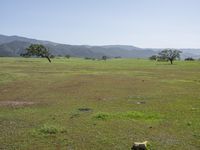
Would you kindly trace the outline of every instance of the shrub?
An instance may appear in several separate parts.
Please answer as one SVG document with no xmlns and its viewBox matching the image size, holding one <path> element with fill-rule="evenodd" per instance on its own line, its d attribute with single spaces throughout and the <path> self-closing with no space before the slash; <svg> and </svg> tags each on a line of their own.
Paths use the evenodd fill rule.
<svg viewBox="0 0 200 150">
<path fill-rule="evenodd" d="M 64 129 L 54 125 L 50 125 L 44 124 L 44 125 L 40 127 L 38 131 L 40 132 L 38 133 L 45 134 L 56 134 L 60 132 L 64 132 L 65 130 Z"/>
<path fill-rule="evenodd" d="M 95 119 L 102 120 L 106 120 L 110 118 L 111 118 L 111 114 L 103 112 L 101 112 L 97 113 L 94 117 Z"/>
<path fill-rule="evenodd" d="M 109 58 L 106 56 L 102 56 L 102 60 L 107 60 Z"/>
<path fill-rule="evenodd" d="M 65 58 L 69 59 L 71 57 L 68 53 L 66 56 L 65 54 Z"/>
<path fill-rule="evenodd" d="M 93 60 L 95 58 L 85 57 L 86 60 Z"/>
<path fill-rule="evenodd" d="M 153 56 L 149 57 L 150 60 L 157 60 L 157 55 L 151 55 Z"/>
<path fill-rule="evenodd" d="M 191 57 L 187 57 L 189 58 L 185 58 L 185 61 L 195 61 L 195 59 Z"/>
<path fill-rule="evenodd" d="M 117 56 L 113 58 L 118 59 L 123 58 L 120 56 Z"/>
<path fill-rule="evenodd" d="M 55 56 L 54 55 L 50 55 L 50 58 L 55 58 Z"/>
<path fill-rule="evenodd" d="M 158 56 L 156 60 L 159 61 L 163 62 L 167 62 L 168 60 L 168 59 Z"/>
</svg>

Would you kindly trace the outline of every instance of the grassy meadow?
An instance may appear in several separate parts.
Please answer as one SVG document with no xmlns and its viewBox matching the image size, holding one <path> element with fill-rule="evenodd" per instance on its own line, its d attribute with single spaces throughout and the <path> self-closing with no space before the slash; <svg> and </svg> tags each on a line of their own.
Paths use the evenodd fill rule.
<svg viewBox="0 0 200 150">
<path fill-rule="evenodd" d="M 32 58 L 0 58 L 0 149 L 5 150 L 36 150 L 34 149 L 60 150 L 130 150 L 134 142 L 149 141 L 152 150 L 200 150 L 200 61 L 184 62 L 186 61 L 178 61 L 171 65 L 167 62 L 158 62 L 141 59 L 114 59 L 105 61 L 89 60 L 75 58 L 65 59 L 67 58 L 53 59 L 51 64 L 46 59 Z"/>
</svg>

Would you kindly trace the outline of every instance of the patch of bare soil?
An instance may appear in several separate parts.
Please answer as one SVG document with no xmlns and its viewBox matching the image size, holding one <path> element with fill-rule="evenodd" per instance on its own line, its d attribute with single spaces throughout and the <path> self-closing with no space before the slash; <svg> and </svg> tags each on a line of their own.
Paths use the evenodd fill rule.
<svg viewBox="0 0 200 150">
<path fill-rule="evenodd" d="M 30 106 L 36 104 L 33 102 L 19 101 L 0 101 L 0 106 L 16 107 L 21 107 Z"/>
</svg>

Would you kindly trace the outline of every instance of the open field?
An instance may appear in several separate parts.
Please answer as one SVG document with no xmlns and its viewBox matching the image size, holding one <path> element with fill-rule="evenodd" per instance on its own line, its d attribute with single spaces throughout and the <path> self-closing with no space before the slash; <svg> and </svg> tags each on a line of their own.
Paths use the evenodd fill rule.
<svg viewBox="0 0 200 150">
<path fill-rule="evenodd" d="M 149 141 L 152 149 L 157 150 L 200 150 L 200 61 L 188 62 L 175 62 L 173 66 L 166 62 L 157 62 L 140 59 L 116 59 L 105 61 L 96 61 L 80 59 L 53 59 L 53 63 L 48 63 L 47 59 L 5 58 L 0 58 L 0 149 L 11 150 L 15 149 L 26 150 L 45 149 L 88 150 L 129 150 L 135 141 Z"/>
</svg>

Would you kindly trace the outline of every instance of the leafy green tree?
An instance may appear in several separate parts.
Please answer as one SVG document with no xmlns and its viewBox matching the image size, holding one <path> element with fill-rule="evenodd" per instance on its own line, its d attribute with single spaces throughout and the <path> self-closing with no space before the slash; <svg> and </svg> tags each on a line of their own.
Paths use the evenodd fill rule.
<svg viewBox="0 0 200 150">
<path fill-rule="evenodd" d="M 31 56 L 35 56 L 45 58 L 47 58 L 50 63 L 51 63 L 50 54 L 48 49 L 44 46 L 40 44 L 32 44 L 27 48 L 26 49 L 26 53 L 21 55 L 26 57 L 29 56 L 29 57 Z"/>
<path fill-rule="evenodd" d="M 173 61 L 177 59 L 180 59 L 180 53 L 183 53 L 181 51 L 174 49 L 164 49 L 163 51 L 159 52 L 158 56 L 159 54 L 158 58 L 159 57 L 163 59 L 167 59 L 166 60 L 170 61 L 171 64 L 173 64 Z"/>
</svg>

